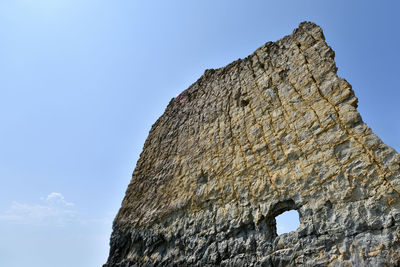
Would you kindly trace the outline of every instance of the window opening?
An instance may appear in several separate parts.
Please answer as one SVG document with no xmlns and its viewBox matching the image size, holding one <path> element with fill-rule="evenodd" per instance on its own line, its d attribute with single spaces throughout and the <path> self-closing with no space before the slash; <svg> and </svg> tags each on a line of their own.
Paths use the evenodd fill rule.
<svg viewBox="0 0 400 267">
<path fill-rule="evenodd" d="M 286 211 L 277 216 L 276 215 L 275 221 L 276 219 L 276 225 L 277 235 L 280 235 L 286 233 L 293 232 L 291 231 L 296 231 L 297 229 L 300 225 L 299 215 L 298 211 L 293 209 L 293 210 Z"/>
</svg>

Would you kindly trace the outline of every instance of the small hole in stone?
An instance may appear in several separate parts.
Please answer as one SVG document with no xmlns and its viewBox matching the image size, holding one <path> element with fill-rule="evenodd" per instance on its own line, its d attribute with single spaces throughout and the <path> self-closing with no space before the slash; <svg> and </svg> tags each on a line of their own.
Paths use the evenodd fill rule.
<svg viewBox="0 0 400 267">
<path fill-rule="evenodd" d="M 248 105 L 249 103 L 249 101 L 245 99 L 241 100 L 241 106 L 244 107 Z"/>
<path fill-rule="evenodd" d="M 298 211 L 296 210 L 290 210 L 284 212 L 276 217 L 276 225 L 277 235 L 282 235 L 280 234 L 288 233 L 294 231 L 296 231 L 300 224 L 299 215 Z"/>
</svg>

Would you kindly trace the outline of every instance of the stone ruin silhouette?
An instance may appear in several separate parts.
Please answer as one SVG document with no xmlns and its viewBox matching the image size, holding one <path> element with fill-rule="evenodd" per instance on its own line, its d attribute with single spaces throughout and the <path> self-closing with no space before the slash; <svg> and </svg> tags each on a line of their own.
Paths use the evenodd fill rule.
<svg viewBox="0 0 400 267">
<path fill-rule="evenodd" d="M 345 79 L 338 77 L 334 51 L 327 45 L 321 27 L 309 22 L 302 22 L 292 34 L 274 42 L 268 42 L 245 59 L 240 59 L 220 69 L 206 71 L 201 78 L 169 103 L 165 112 L 152 127 L 134 171 L 120 210 L 114 222 L 109 259 L 104 266 L 288 266 L 400 266 L 400 155 L 383 143 L 362 120 L 357 110 L 357 100 L 351 86 Z M 300 218 L 300 227 L 294 232 L 277 235 L 275 217 L 286 210 L 298 210 Z"/>
</svg>

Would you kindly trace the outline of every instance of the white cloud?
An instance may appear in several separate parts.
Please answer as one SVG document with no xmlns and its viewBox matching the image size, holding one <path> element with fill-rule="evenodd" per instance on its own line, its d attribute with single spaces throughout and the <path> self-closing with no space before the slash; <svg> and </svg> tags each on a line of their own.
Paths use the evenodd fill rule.
<svg viewBox="0 0 400 267">
<path fill-rule="evenodd" d="M 62 206 L 69 207 L 75 206 L 73 205 L 75 204 L 65 201 L 65 200 L 64 196 L 60 193 L 52 192 L 46 198 L 46 202 L 47 200 L 49 204 L 58 205 L 58 204 Z"/>
<path fill-rule="evenodd" d="M 65 200 L 64 196 L 60 193 L 52 192 L 47 197 L 41 198 L 42 203 L 38 204 L 31 204 L 21 203 L 14 201 L 9 209 L 0 215 L 0 219 L 17 223 L 27 224 L 48 225 L 48 224 L 63 225 L 69 222 L 72 222 L 77 220 L 76 212 L 73 208 L 74 204 Z"/>
</svg>

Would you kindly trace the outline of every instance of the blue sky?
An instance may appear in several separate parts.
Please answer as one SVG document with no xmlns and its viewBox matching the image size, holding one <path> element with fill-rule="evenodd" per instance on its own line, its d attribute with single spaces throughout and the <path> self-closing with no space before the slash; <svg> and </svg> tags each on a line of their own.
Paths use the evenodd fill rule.
<svg viewBox="0 0 400 267">
<path fill-rule="evenodd" d="M 169 100 L 199 78 L 205 69 L 221 67 L 238 58 L 243 58 L 268 41 L 274 41 L 290 33 L 301 21 L 310 20 L 322 26 L 328 43 L 335 51 L 339 74 L 351 83 L 359 100 L 359 110 L 363 118 L 383 141 L 400 151 L 400 92 L 399 88 L 400 6 L 397 1 L 269 1 L 205 0 L 201 1 L 73 0 L 0 0 L 0 266 L 15 267 L 25 266 L 42 267 L 84 267 L 99 266 L 106 261 L 112 221 L 119 207 L 131 175 L 150 127 L 163 112 Z"/>
</svg>

